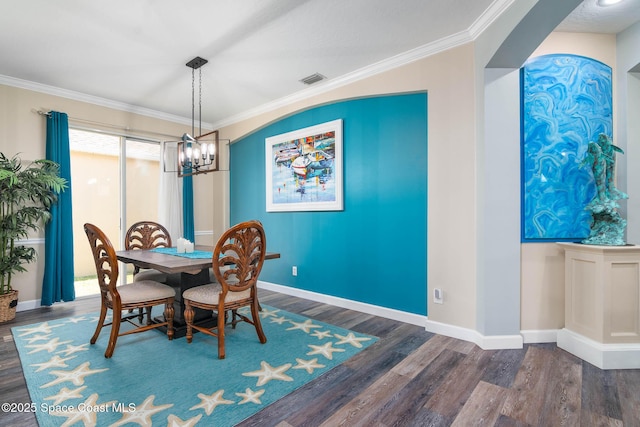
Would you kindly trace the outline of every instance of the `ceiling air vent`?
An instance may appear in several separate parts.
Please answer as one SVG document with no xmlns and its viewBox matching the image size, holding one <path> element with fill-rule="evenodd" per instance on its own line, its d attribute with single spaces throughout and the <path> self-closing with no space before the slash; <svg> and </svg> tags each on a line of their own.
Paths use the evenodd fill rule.
<svg viewBox="0 0 640 427">
<path fill-rule="evenodd" d="M 325 79 L 326 77 L 321 74 L 317 73 L 308 76 L 301 79 L 300 82 L 309 85 L 313 84 L 317 82 Z"/>
</svg>

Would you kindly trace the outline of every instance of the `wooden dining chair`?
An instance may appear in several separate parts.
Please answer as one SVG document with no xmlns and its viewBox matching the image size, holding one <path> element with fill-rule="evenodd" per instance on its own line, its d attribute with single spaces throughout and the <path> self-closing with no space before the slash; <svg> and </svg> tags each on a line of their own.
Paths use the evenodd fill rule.
<svg viewBox="0 0 640 427">
<path fill-rule="evenodd" d="M 172 242 L 170 234 L 164 226 L 154 221 L 140 221 L 133 224 L 127 231 L 125 238 L 125 250 L 147 250 L 162 247 L 172 247 Z M 167 283 L 167 274 L 163 272 L 153 269 L 142 269 L 135 264 L 133 274 L 133 281 L 150 280 L 156 281 L 162 283 Z M 147 323 L 151 323 L 151 309 L 147 308 Z M 139 321 L 142 322 L 143 316 L 143 310 L 139 309 Z"/>
<path fill-rule="evenodd" d="M 106 359 L 112 356 L 119 336 L 142 332 L 159 327 L 166 327 L 169 340 L 173 339 L 173 326 L 175 290 L 171 287 L 158 282 L 147 280 L 139 281 L 134 284 L 117 285 L 119 273 L 116 254 L 113 246 L 102 230 L 93 224 L 85 223 L 84 229 L 88 239 L 95 263 L 101 298 L 101 310 L 96 330 L 89 343 L 95 344 L 103 327 L 111 325 L 111 332 L 105 354 Z M 138 317 L 138 314 L 123 314 L 123 311 L 138 309 L 149 309 L 160 304 L 165 304 L 164 315 L 164 322 L 150 323 L 142 325 L 136 323 L 132 320 Z M 120 332 L 120 327 L 123 320 L 135 326 L 135 329 Z M 112 319 L 111 323 L 105 323 L 106 316 L 109 309 L 112 310 Z"/>
<path fill-rule="evenodd" d="M 132 250 L 139 249 L 146 250 L 161 247 L 172 247 L 172 242 L 170 234 L 164 226 L 156 222 L 150 221 L 141 221 L 133 224 L 127 231 L 125 238 L 125 250 Z M 141 272 L 139 266 L 135 266 L 134 271 L 134 281 L 139 280 L 155 280 L 164 283 L 166 280 L 166 274 L 152 269 Z"/>
<path fill-rule="evenodd" d="M 264 344 L 267 340 L 260 321 L 257 288 L 257 281 L 264 262 L 266 250 L 266 238 L 262 224 L 258 221 L 247 221 L 233 226 L 220 237 L 213 251 L 212 266 L 217 282 L 199 286 L 184 291 L 182 297 L 185 305 L 184 316 L 187 326 L 186 336 L 188 344 L 192 342 L 193 329 L 218 338 L 218 359 L 225 359 L 225 325 L 227 321 L 226 311 L 230 311 L 234 314 L 231 323 L 234 329 L 238 322 L 244 321 L 254 326 L 260 342 Z M 194 324 L 194 307 L 215 312 L 217 316 L 217 326 L 210 328 Z M 251 318 L 237 312 L 238 309 L 246 306 L 250 307 Z"/>
</svg>

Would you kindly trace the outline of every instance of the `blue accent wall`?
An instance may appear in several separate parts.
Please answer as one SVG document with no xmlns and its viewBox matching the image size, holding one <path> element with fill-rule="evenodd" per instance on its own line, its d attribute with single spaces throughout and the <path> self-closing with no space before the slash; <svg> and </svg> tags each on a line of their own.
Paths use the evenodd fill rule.
<svg viewBox="0 0 640 427">
<path fill-rule="evenodd" d="M 264 281 L 421 315 L 427 315 L 427 93 L 414 93 L 354 99 L 317 107 L 282 119 L 233 143 L 230 148 L 230 224 L 256 218 L 263 223 L 267 236 L 267 250 L 281 253 L 281 259 L 266 261 L 260 279 Z M 265 167 L 265 138 L 337 119 L 343 119 L 344 185 L 344 210 L 329 212 L 266 212 Z M 292 276 L 292 266 L 298 266 L 298 276 Z"/>
</svg>

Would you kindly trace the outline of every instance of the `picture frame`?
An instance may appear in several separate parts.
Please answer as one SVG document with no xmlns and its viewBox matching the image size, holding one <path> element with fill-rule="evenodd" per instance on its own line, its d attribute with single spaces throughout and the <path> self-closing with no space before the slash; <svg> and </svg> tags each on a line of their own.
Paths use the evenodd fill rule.
<svg viewBox="0 0 640 427">
<path fill-rule="evenodd" d="M 265 138 L 266 184 L 266 212 L 303 211 L 340 211 L 344 209 L 343 204 L 343 127 L 342 118 L 332 121 Z"/>
</svg>

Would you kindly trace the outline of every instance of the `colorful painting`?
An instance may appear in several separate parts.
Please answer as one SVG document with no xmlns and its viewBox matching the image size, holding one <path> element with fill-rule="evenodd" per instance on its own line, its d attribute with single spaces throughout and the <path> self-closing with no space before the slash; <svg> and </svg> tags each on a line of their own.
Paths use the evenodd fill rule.
<svg viewBox="0 0 640 427">
<path fill-rule="evenodd" d="M 586 155 L 589 143 L 597 141 L 600 134 L 612 135 L 612 73 L 610 67 L 593 59 L 579 56 L 554 54 L 537 57 L 528 61 L 521 70 L 522 134 L 522 241 L 580 241 L 590 234 L 591 213 L 584 209 L 593 198 L 596 190 L 590 167 L 580 167 Z"/>
<path fill-rule="evenodd" d="M 343 209 L 342 156 L 342 119 L 325 123 L 279 135 L 266 138 L 266 208 L 267 212 L 290 211 L 330 211 Z"/>
</svg>

